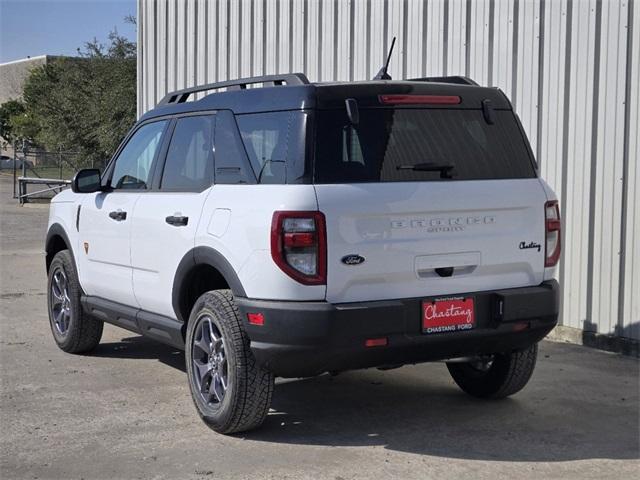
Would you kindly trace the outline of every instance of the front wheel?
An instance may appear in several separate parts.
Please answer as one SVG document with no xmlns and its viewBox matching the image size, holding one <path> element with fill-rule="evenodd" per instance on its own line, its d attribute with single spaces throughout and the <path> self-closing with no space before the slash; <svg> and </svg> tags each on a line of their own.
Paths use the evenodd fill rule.
<svg viewBox="0 0 640 480">
<path fill-rule="evenodd" d="M 189 319 L 185 345 L 187 372 L 192 397 L 199 414 L 208 425 L 219 433 L 227 434 L 250 430 L 260 426 L 266 417 L 270 406 L 274 385 L 274 376 L 257 364 L 249 346 L 249 340 L 242 326 L 240 315 L 234 301 L 232 293 L 228 290 L 218 290 L 205 293 L 196 301 Z"/>
<path fill-rule="evenodd" d="M 68 250 L 62 250 L 55 255 L 49 267 L 47 296 L 49 320 L 54 339 L 59 348 L 68 353 L 80 353 L 87 352 L 93 349 L 99 344 L 103 331 L 103 322 L 88 315 L 83 310 L 81 304 L 81 290 L 72 257 Z"/>
<path fill-rule="evenodd" d="M 523 389 L 530 379 L 534 370 L 537 358 L 538 345 L 535 344 L 525 350 L 508 353 L 496 354 L 482 360 L 465 363 L 447 363 L 447 367 L 456 384 L 464 391 L 473 396 L 481 398 L 503 398 L 514 394 Z"/>
</svg>

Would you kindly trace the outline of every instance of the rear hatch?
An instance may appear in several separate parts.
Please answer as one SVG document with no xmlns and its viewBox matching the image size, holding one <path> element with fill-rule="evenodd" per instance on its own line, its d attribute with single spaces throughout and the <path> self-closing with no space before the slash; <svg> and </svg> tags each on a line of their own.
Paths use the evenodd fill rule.
<svg viewBox="0 0 640 480">
<path fill-rule="evenodd" d="M 545 237 L 544 216 L 545 192 L 537 177 L 528 144 L 512 111 L 452 108 L 440 105 L 403 105 L 359 109 L 358 122 L 343 109 L 318 110 L 316 117 L 314 180 L 319 208 L 326 216 L 327 240 L 327 301 L 335 303 L 442 295 L 535 285 L 543 282 Z"/>
</svg>

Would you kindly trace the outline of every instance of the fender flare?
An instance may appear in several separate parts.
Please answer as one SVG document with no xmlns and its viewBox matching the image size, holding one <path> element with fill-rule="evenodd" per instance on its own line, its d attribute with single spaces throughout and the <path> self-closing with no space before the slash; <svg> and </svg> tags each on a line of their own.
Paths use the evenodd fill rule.
<svg viewBox="0 0 640 480">
<path fill-rule="evenodd" d="M 52 258 L 50 258 L 50 250 L 52 249 L 53 239 L 56 235 L 62 238 L 66 245 L 72 258 L 73 263 L 77 270 L 77 266 L 73 250 L 73 247 L 68 237 L 64 228 L 58 223 L 53 223 L 49 228 L 47 232 L 45 243 L 45 248 L 46 256 L 45 258 L 47 274 L 48 273 L 49 265 Z"/>
<path fill-rule="evenodd" d="M 177 318 L 184 323 L 187 319 L 182 317 L 181 313 L 181 298 L 182 290 L 185 280 L 194 267 L 201 265 L 207 265 L 216 269 L 222 276 L 228 285 L 235 297 L 245 297 L 246 295 L 244 288 L 241 283 L 236 272 L 226 258 L 219 252 L 211 247 L 203 246 L 197 246 L 184 255 L 177 268 L 173 283 L 172 292 L 172 306 Z"/>
</svg>

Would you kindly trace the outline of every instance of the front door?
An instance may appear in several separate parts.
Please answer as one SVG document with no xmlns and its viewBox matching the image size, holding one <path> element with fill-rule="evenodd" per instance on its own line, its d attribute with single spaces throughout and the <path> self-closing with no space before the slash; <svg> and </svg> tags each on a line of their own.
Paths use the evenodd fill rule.
<svg viewBox="0 0 640 480">
<path fill-rule="evenodd" d="M 105 173 L 109 190 L 88 195 L 83 201 L 78 221 L 79 241 L 79 271 L 81 283 L 86 294 L 96 296 L 129 306 L 138 307 L 133 290 L 130 247 L 131 237 L 131 220 L 136 204 L 141 196 L 147 194 L 163 132 L 167 125 L 168 121 L 158 121 L 142 125 L 136 130 L 119 153 L 115 161 Z"/>
</svg>

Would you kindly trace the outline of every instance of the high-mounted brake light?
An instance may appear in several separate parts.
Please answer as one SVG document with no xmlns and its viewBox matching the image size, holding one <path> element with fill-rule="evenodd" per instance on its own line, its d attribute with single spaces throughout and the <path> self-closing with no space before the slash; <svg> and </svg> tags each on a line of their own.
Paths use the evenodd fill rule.
<svg viewBox="0 0 640 480">
<path fill-rule="evenodd" d="M 561 251 L 561 222 L 558 202 L 555 200 L 545 202 L 545 267 L 552 267 L 556 265 L 559 259 Z"/>
<path fill-rule="evenodd" d="M 420 95 L 398 94 L 388 94 L 386 95 L 380 95 L 379 98 L 380 103 L 385 104 L 398 104 L 402 105 L 419 104 L 450 105 L 461 103 L 461 96 L 430 95 Z"/>
<path fill-rule="evenodd" d="M 295 280 L 306 285 L 321 285 L 326 284 L 326 237 L 325 216 L 319 211 L 276 211 L 273 216 L 271 228 L 271 254 L 274 261 L 282 271 Z"/>
</svg>

